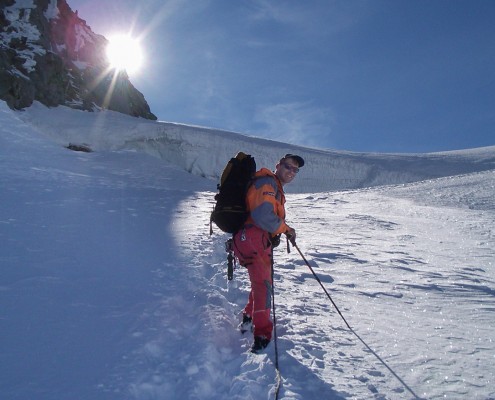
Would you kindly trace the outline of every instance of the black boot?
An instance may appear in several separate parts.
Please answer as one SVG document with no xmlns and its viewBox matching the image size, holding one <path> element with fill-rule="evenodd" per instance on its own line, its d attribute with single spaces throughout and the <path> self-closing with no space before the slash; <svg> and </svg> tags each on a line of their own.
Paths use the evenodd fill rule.
<svg viewBox="0 0 495 400">
<path fill-rule="evenodd" d="M 254 342 L 251 348 L 251 352 L 253 353 L 257 353 L 267 347 L 270 342 L 270 340 L 263 336 L 255 336 L 254 338 Z"/>
<path fill-rule="evenodd" d="M 245 314 L 243 314 L 243 319 L 239 326 L 239 331 L 240 329 L 241 334 L 243 334 L 249 331 L 253 331 L 252 319 L 249 315 Z"/>
</svg>

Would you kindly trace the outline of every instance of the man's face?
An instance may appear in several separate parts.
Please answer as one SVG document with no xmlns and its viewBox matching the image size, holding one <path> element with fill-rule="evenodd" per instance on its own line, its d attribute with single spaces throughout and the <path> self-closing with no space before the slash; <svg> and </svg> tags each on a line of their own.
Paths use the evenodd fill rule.
<svg viewBox="0 0 495 400">
<path fill-rule="evenodd" d="M 294 179 L 296 175 L 299 170 L 298 164 L 293 158 L 288 158 L 281 161 L 276 167 L 276 175 L 279 179 L 282 185 L 289 183 Z"/>
</svg>

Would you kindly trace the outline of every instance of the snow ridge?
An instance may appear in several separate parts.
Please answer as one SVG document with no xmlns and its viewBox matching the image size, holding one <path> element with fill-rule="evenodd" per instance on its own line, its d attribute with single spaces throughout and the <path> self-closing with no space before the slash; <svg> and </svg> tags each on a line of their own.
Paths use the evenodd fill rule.
<svg viewBox="0 0 495 400">
<path fill-rule="evenodd" d="M 459 174 L 495 169 L 495 146 L 478 149 L 440 153 L 420 154 L 391 154 L 357 153 L 306 148 L 219 130 L 132 118 L 113 112 L 98 113 L 97 118 L 91 113 L 60 107 L 50 110 L 37 103 L 21 116 L 27 122 L 35 126 L 41 132 L 62 145 L 79 141 L 89 144 L 94 150 L 129 149 L 147 153 L 173 164 L 190 173 L 217 181 L 227 161 L 240 150 L 254 155 L 259 166 L 274 167 L 281 156 L 287 153 L 297 152 L 308 161 L 300 173 L 300 177 L 286 190 L 291 193 L 343 190 L 383 185 L 399 184 Z M 83 119 L 91 128 L 82 134 L 79 125 Z M 47 113 L 57 120 L 59 125 L 54 127 L 46 117 Z"/>
</svg>

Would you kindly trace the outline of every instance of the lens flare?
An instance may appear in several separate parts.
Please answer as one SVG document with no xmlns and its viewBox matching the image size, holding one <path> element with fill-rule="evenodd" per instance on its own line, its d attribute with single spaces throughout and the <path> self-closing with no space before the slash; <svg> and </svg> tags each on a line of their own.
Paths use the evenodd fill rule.
<svg viewBox="0 0 495 400">
<path fill-rule="evenodd" d="M 139 41 L 128 35 L 121 34 L 110 37 L 106 51 L 107 57 L 111 67 L 117 70 L 124 70 L 130 74 L 137 72 L 141 68 L 143 60 L 142 50 Z"/>
</svg>

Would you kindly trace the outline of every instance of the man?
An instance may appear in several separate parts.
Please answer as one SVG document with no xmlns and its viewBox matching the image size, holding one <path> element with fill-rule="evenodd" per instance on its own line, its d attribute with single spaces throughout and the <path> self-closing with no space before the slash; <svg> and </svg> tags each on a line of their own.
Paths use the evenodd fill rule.
<svg viewBox="0 0 495 400">
<path fill-rule="evenodd" d="M 234 252 L 240 263 L 248 269 L 251 286 L 251 290 L 248 302 L 243 312 L 243 321 L 240 326 L 241 332 L 245 333 L 249 328 L 253 329 L 254 341 L 251 351 L 255 353 L 265 348 L 271 340 L 273 324 L 270 318 L 272 291 L 272 262 L 273 258 L 272 249 L 280 243 L 280 234 L 284 234 L 295 244 L 296 231 L 285 223 L 285 198 L 283 186 L 291 182 L 304 164 L 304 160 L 299 156 L 287 153 L 278 163 L 274 172 L 264 168 L 256 172 L 254 180 L 247 192 L 247 204 L 250 214 L 243 228 L 234 235 Z"/>
</svg>

